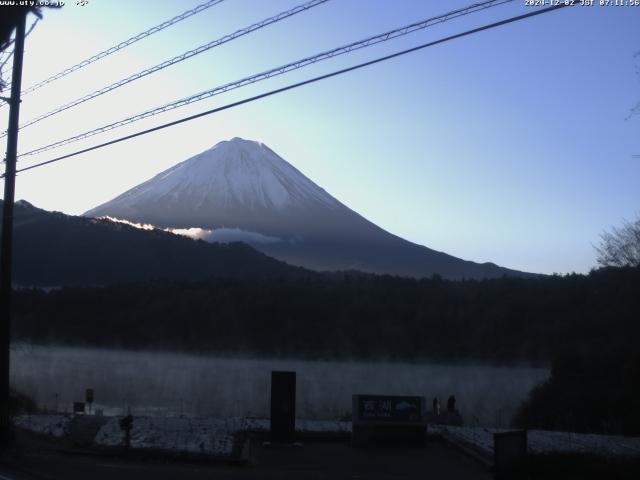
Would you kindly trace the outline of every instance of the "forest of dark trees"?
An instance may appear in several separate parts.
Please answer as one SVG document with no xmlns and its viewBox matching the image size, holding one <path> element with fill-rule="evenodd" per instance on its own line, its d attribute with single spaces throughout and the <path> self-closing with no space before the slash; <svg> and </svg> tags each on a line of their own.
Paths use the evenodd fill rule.
<svg viewBox="0 0 640 480">
<path fill-rule="evenodd" d="M 383 358 L 409 360 L 479 360 L 500 363 L 526 362 L 533 364 L 548 364 L 560 354 L 568 352 L 591 352 L 605 345 L 616 349 L 640 338 L 640 268 L 610 268 L 593 271 L 588 275 L 551 276 L 532 279 L 507 278 L 481 281 L 448 281 L 437 278 L 416 280 L 384 276 L 351 275 L 315 276 L 300 279 L 252 280 L 214 278 L 200 282 L 162 281 L 97 288 L 65 288 L 48 292 L 40 290 L 20 290 L 15 297 L 15 339 L 29 342 L 234 354 L 245 354 L 310 358 Z"/>
<path fill-rule="evenodd" d="M 640 395 L 640 352 L 637 347 L 637 337 L 623 344 L 611 347 L 605 343 L 595 347 L 590 351 L 568 351 L 557 356 L 553 362 L 550 380 L 532 390 L 528 399 L 521 407 L 513 420 L 514 426 L 539 429 L 594 433 L 632 435 L 640 435 L 640 411 L 637 406 Z"/>
</svg>

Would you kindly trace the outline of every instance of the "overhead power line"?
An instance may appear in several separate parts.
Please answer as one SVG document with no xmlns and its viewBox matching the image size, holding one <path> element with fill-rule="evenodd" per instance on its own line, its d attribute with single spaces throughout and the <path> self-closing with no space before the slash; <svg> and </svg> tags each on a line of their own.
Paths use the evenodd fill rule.
<svg viewBox="0 0 640 480">
<path fill-rule="evenodd" d="M 34 29 L 40 19 L 41 18 L 36 18 L 33 22 L 28 30 L 25 34 L 25 38 L 27 38 L 31 33 Z"/>
<path fill-rule="evenodd" d="M 22 96 L 32 92 L 48 84 L 99 60 L 108 56 L 164 29 L 201 12 L 224 1 L 225 0 L 209 0 L 203 3 L 149 29 L 125 40 L 80 62 L 57 73 L 28 88 L 22 92 Z"/>
<path fill-rule="evenodd" d="M 192 57 L 272 24 L 273 24 L 327 2 L 328 0 L 311 0 L 311 1 L 297 6 L 232 33 L 179 55 L 154 66 L 141 71 L 127 77 L 77 99 L 56 108 L 24 123 L 20 128 L 22 129 L 97 97 L 107 93 L 120 87 Z M 0 138 L 6 136 L 3 133 Z"/>
<path fill-rule="evenodd" d="M 23 172 L 102 148 L 183 123 L 265 98 L 323 80 L 350 72 L 395 58 L 456 39 L 519 21 L 566 7 L 571 4 L 561 4 L 541 9 L 493 23 L 427 43 L 349 67 L 273 90 L 219 107 L 163 124 L 144 130 L 83 149 L 23 168 L 17 170 L 17 172 Z"/>
<path fill-rule="evenodd" d="M 6 54 L 6 57 L 0 61 L 0 69 L 3 69 L 6 64 L 11 57 L 12 59 L 12 57 L 14 53 L 14 49 Z"/>
<path fill-rule="evenodd" d="M 16 37 L 12 37 L 9 41 L 2 45 L 0 45 L 0 47 L 3 49 L 0 51 L 6 51 L 10 46 L 14 44 L 15 38 Z"/>
<path fill-rule="evenodd" d="M 187 105 L 245 86 L 293 71 L 315 63 L 396 38 L 465 15 L 513 1 L 514 0 L 492 0 L 476 4 L 449 12 L 445 14 L 408 25 L 314 55 L 229 83 L 186 97 L 120 120 L 21 154 L 21 157 L 33 155 L 91 137 L 152 116 Z"/>
</svg>

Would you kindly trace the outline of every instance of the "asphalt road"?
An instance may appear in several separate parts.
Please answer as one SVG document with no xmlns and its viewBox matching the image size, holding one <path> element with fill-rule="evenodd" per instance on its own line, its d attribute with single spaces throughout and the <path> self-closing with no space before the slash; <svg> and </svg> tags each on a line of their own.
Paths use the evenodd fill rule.
<svg viewBox="0 0 640 480">
<path fill-rule="evenodd" d="M 240 465 L 194 463 L 180 463 L 175 461 L 149 460 L 126 461 L 110 457 L 32 452 L 20 454 L 0 465 L 0 480 L 107 480 L 152 479 L 156 480 L 237 479 L 281 479 L 364 479 L 381 480 L 417 478 L 435 480 L 481 480 L 494 478 L 483 467 L 467 456 L 441 442 L 433 442 L 421 449 L 378 448 L 370 449 L 354 449 L 345 441 L 307 442 L 298 447 L 266 447 L 256 438 L 251 444 L 250 462 Z"/>
</svg>

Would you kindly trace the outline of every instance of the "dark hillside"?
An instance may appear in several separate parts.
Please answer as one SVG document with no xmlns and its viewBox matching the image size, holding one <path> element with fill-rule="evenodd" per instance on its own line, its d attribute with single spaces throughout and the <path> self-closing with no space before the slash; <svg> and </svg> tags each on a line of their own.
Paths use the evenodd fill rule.
<svg viewBox="0 0 640 480">
<path fill-rule="evenodd" d="M 41 210 L 23 201 L 16 202 L 14 226 L 14 258 L 13 277 L 15 284 L 25 286 L 102 285 L 124 282 L 134 282 L 165 278 L 180 280 L 201 280 L 212 276 L 261 278 L 294 277 L 311 274 L 301 268 L 293 267 L 269 257 L 244 244 L 211 244 L 156 230 L 143 230 L 105 220 L 92 219 Z"/>
</svg>

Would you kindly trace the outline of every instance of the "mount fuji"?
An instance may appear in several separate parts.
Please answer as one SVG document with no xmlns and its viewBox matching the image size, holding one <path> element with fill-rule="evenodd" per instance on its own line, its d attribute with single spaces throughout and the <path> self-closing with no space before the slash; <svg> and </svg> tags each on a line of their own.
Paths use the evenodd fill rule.
<svg viewBox="0 0 640 480">
<path fill-rule="evenodd" d="M 203 229 L 202 239 L 212 242 L 243 241 L 266 254 L 289 263 L 317 270 L 350 270 L 415 277 L 425 277 L 437 274 L 450 279 L 533 275 L 485 263 L 471 262 L 409 242 L 382 229 L 341 203 L 262 143 L 237 138 L 233 138 L 180 163 L 84 214 L 90 217 L 106 216 L 159 227 L 181 229 L 190 228 Z"/>
</svg>

